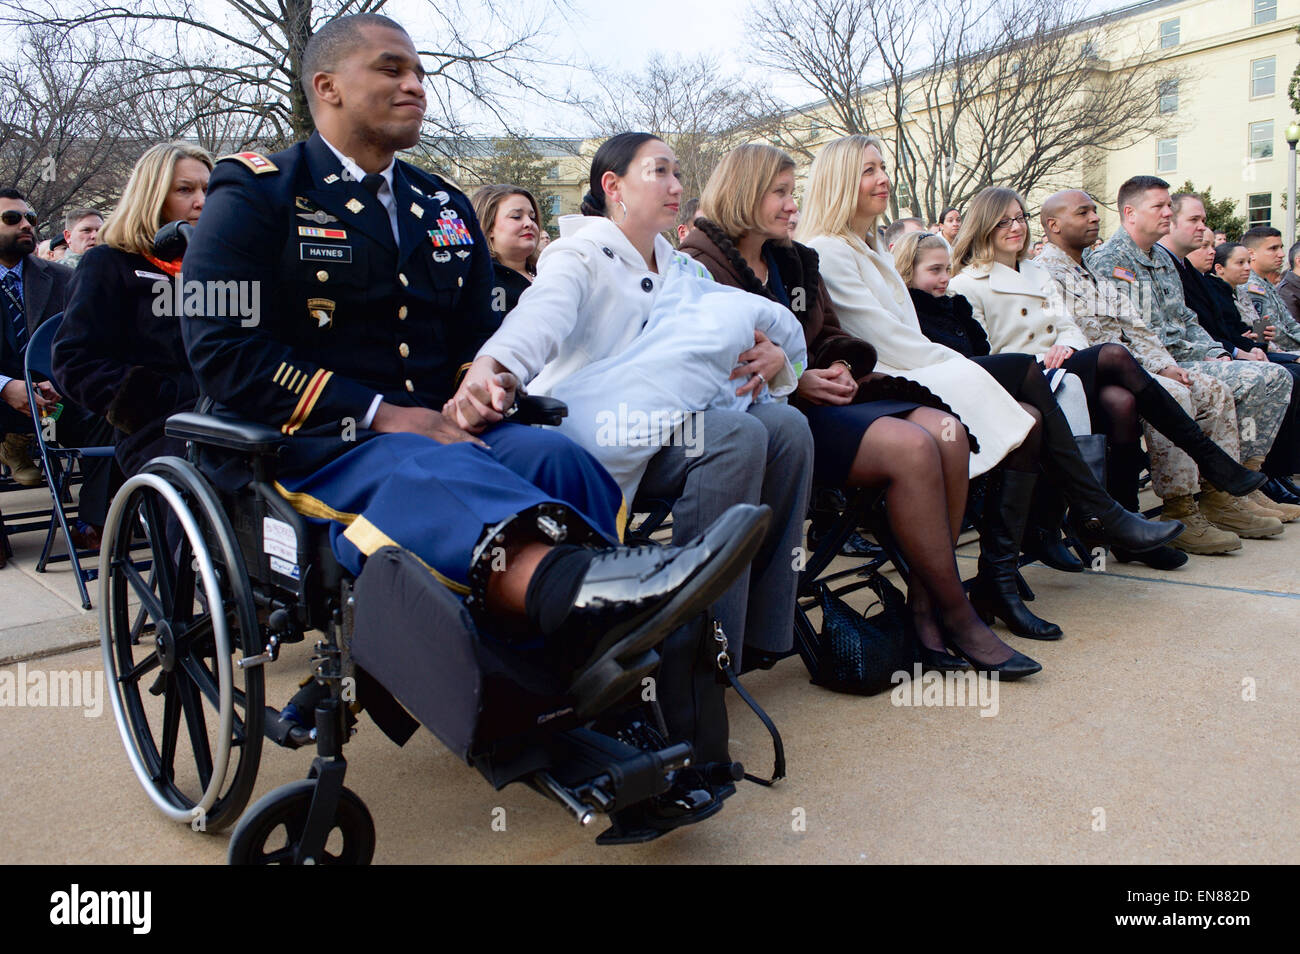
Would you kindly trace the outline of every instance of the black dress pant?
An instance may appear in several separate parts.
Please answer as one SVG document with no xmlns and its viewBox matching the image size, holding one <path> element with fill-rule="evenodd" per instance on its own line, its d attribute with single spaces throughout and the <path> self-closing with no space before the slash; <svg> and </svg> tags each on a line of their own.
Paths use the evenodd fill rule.
<svg viewBox="0 0 1300 954">
<path fill-rule="evenodd" d="M 103 526 L 112 496 L 122 479 L 114 458 L 83 458 L 80 466 L 84 478 L 79 495 L 79 519 L 94 526 Z M 104 419 L 90 413 L 64 399 L 64 411 L 54 423 L 52 436 L 61 447 L 113 446 L 114 430 Z M 7 434 L 33 434 L 35 427 L 33 419 L 0 402 L 0 432 Z"/>
</svg>

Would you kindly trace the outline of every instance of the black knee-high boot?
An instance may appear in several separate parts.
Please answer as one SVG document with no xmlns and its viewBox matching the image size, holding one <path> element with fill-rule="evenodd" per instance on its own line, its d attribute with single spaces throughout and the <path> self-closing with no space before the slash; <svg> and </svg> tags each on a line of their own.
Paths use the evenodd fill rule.
<svg viewBox="0 0 1300 954">
<path fill-rule="evenodd" d="M 1236 461 L 1209 438 L 1160 383 L 1153 379 L 1135 395 L 1138 412 L 1148 423 L 1191 457 L 1197 465 L 1203 478 L 1217 488 L 1233 496 L 1243 496 L 1261 487 L 1268 480 L 1266 475 L 1249 470 Z"/>
<path fill-rule="evenodd" d="M 1143 453 L 1139 444 L 1134 443 L 1114 443 L 1110 445 L 1107 461 L 1106 486 L 1109 493 L 1122 507 L 1132 512 L 1139 512 L 1138 486 L 1143 462 Z"/>
<path fill-rule="evenodd" d="M 1082 458 L 1066 417 L 1054 404 L 1043 413 L 1041 464 L 1044 472 L 1057 486 L 1071 506 L 1071 516 L 1086 543 L 1098 543 L 1137 552 L 1153 549 L 1169 542 L 1184 530 L 1184 526 L 1178 521 L 1151 521 L 1126 510 L 1109 495 Z"/>
<path fill-rule="evenodd" d="M 1053 640 L 1061 638 L 1062 632 L 1059 626 L 1038 617 L 1027 609 L 1021 599 L 1016 578 L 1018 557 L 1038 475 L 999 468 L 989 474 L 980 537 L 979 572 L 970 593 L 971 603 L 987 625 L 995 616 L 1003 621 L 1014 634 L 1027 638 Z"/>
<path fill-rule="evenodd" d="M 1084 572 L 1084 565 L 1067 546 L 1061 536 L 1061 528 L 1064 522 L 1067 508 L 1064 499 L 1049 484 L 1040 481 L 1035 491 L 1030 517 L 1021 548 L 1025 554 L 1051 568 L 1064 572 Z"/>
</svg>

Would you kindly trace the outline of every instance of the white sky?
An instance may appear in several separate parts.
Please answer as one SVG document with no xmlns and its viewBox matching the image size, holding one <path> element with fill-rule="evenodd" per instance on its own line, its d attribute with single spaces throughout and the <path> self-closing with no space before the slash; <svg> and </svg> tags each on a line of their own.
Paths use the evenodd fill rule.
<svg viewBox="0 0 1300 954">
<path fill-rule="evenodd" d="M 752 0 L 549 0 L 568 5 L 564 12 L 547 16 L 543 43 L 549 59 L 560 65 L 538 69 L 537 84 L 553 91 L 571 85 L 590 90 L 594 81 L 584 66 L 635 73 L 655 51 L 686 56 L 712 55 L 725 75 L 756 77 L 745 63 L 746 23 Z M 520 97 L 512 104 L 513 122 L 517 129 L 537 135 L 577 136 L 592 132 L 589 121 L 577 110 L 567 110 L 536 98 Z M 402 22 L 418 43 L 435 42 L 436 26 L 429 21 L 429 2 L 444 12 L 459 10 L 465 24 L 477 23 L 484 9 L 482 0 L 392 0 L 384 12 Z M 548 0 L 497 0 L 506 22 L 484 25 L 481 29 L 509 31 L 518 26 L 518 20 Z M 768 77 L 773 92 L 794 106 L 815 98 L 785 77 Z M 224 0 L 197 0 L 199 8 L 225 27 L 237 22 Z M 502 131 L 494 120 L 485 116 L 476 125 L 475 132 L 490 136 Z M 1131 0 L 1091 0 L 1090 6 L 1097 11 L 1125 5 Z M 0 41 L 13 39 L 12 29 L 0 26 Z M 457 109 L 458 115 L 469 117 L 476 111 Z M 246 24 L 235 29 L 244 34 Z M 471 34 L 481 28 L 470 26 Z"/>
<path fill-rule="evenodd" d="M 754 72 L 744 61 L 747 38 L 746 22 L 753 0 L 567 0 L 574 13 L 570 23 L 555 23 L 547 43 L 561 61 L 590 64 L 606 69 L 635 72 L 656 51 L 686 56 L 709 55 L 716 57 L 722 70 L 740 77 Z M 577 135 L 585 132 L 583 116 L 544 104 L 531 104 L 526 110 L 521 123 L 534 134 Z M 783 77 L 767 77 L 775 94 L 796 105 L 814 98 L 795 82 Z M 1133 0 L 1094 0 L 1088 5 L 1097 12 L 1131 4 Z M 573 76 L 574 70 L 562 71 Z"/>
</svg>

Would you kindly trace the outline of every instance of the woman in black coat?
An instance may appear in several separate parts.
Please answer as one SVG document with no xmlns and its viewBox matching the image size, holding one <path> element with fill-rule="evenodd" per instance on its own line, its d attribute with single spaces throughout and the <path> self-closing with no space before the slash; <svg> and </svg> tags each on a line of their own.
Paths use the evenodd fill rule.
<svg viewBox="0 0 1300 954">
<path fill-rule="evenodd" d="M 166 417 L 193 408 L 199 395 L 181 336 L 177 288 L 181 263 L 158 260 L 153 254 L 153 236 L 166 223 L 179 220 L 197 223 L 214 161 L 204 150 L 178 142 L 153 146 L 137 161 L 118 205 L 100 233 L 99 243 L 83 256 L 71 281 L 64 317 L 53 346 L 53 371 L 60 390 L 79 404 L 106 418 L 116 430 L 116 456 L 125 474 L 136 474 L 150 458 L 165 454 L 184 455 L 183 443 L 163 435 Z"/>
<path fill-rule="evenodd" d="M 473 194 L 472 201 L 492 255 L 496 283 L 492 303 L 497 325 L 518 303 L 520 296 L 529 288 L 536 273 L 537 260 L 540 253 L 541 220 L 539 206 L 530 192 L 524 188 L 507 184 L 483 186 Z"/>
</svg>

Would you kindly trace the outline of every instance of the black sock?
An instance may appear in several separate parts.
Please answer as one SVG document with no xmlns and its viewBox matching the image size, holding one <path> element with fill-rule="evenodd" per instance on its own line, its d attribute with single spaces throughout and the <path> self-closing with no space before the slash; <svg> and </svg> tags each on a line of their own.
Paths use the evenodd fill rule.
<svg viewBox="0 0 1300 954">
<path fill-rule="evenodd" d="M 525 611 L 530 621 L 543 636 L 549 636 L 558 630 L 571 610 L 572 603 L 596 551 L 582 546 L 565 544 L 553 547 L 538 565 L 528 585 L 525 596 Z"/>
</svg>

